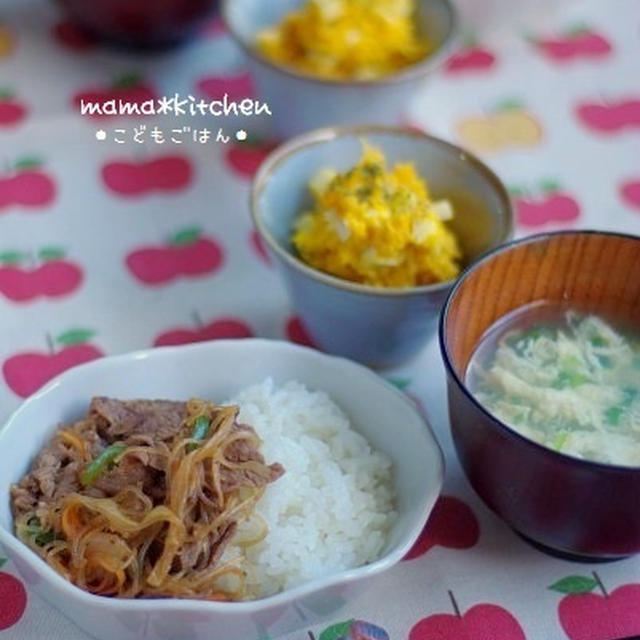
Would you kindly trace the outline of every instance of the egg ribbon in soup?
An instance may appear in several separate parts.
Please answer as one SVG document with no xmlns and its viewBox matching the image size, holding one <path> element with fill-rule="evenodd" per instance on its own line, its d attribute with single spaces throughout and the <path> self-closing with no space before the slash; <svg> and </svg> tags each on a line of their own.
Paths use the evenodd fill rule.
<svg viewBox="0 0 640 640">
<path fill-rule="evenodd" d="M 597 315 L 583 315 L 570 311 L 528 309 L 512 318 L 512 330 L 500 325 L 489 332 L 472 357 L 467 373 L 467 383 L 477 399 L 486 409 L 519 433 L 545 446 L 568 455 L 593 461 L 626 466 L 640 466 L 640 336 L 617 330 Z M 527 318 L 555 315 L 555 321 L 527 322 Z"/>
</svg>

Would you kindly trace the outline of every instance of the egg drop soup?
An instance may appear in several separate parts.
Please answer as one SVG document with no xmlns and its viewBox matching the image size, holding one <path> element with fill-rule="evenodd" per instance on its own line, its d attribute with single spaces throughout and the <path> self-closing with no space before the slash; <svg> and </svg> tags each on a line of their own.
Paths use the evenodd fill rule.
<svg viewBox="0 0 640 640">
<path fill-rule="evenodd" d="M 493 326 L 483 337 L 471 358 L 466 375 L 466 382 L 473 395 L 489 412 L 520 434 L 551 449 L 573 457 L 621 466 L 640 467 L 640 332 L 634 327 L 620 325 L 598 316 L 544 304 L 518 310 Z"/>
</svg>

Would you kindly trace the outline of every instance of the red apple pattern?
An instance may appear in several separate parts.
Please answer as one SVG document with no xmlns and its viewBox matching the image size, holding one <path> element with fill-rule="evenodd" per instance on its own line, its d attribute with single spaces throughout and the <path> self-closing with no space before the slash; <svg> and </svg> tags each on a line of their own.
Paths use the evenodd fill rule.
<svg viewBox="0 0 640 640">
<path fill-rule="evenodd" d="M 292 342 L 305 346 L 317 348 L 302 321 L 298 316 L 294 316 L 287 319 L 285 330 L 286 337 Z"/>
<path fill-rule="evenodd" d="M 453 74 L 485 72 L 490 70 L 495 66 L 497 58 L 493 52 L 479 44 L 471 37 L 467 37 L 463 44 L 462 48 L 447 59 L 444 66 L 445 73 L 449 74 Z"/>
<path fill-rule="evenodd" d="M 90 34 L 84 31 L 69 20 L 64 20 L 55 24 L 52 29 L 52 34 L 55 40 L 64 47 L 75 53 L 80 53 L 88 51 L 95 47 L 97 41 Z"/>
<path fill-rule="evenodd" d="M 5 630 L 15 625 L 22 617 L 25 611 L 27 604 L 27 594 L 22 582 L 12 575 L 4 571 L 0 571 L 0 631 Z M 2 568 L 6 562 L 5 558 L 0 557 L 0 568 Z"/>
<path fill-rule="evenodd" d="M 144 82 L 140 76 L 134 73 L 118 77 L 109 87 L 101 87 L 89 88 L 81 91 L 74 96 L 72 101 L 78 111 L 82 102 L 88 102 L 100 104 L 104 107 L 105 103 L 112 101 L 120 101 L 132 104 L 142 105 L 144 102 L 157 99 L 157 94 L 155 89 L 150 85 Z M 112 116 L 96 113 L 89 116 L 97 119 L 110 117 Z M 130 114 L 134 117 L 140 117 L 140 114 Z"/>
<path fill-rule="evenodd" d="M 47 335 L 48 352 L 38 351 L 27 351 L 18 353 L 9 357 L 2 366 L 2 370 L 5 381 L 11 390 L 19 396 L 24 398 L 35 392 L 56 375 L 76 365 L 91 361 L 104 355 L 100 349 L 87 342 L 95 335 L 94 331 L 83 328 L 72 328 L 57 336 L 55 341 Z M 63 347 L 56 351 L 54 347 L 54 343 Z"/>
<path fill-rule="evenodd" d="M 568 576 L 550 585 L 549 589 L 565 594 L 558 606 L 558 616 L 561 626 L 570 640 L 617 640 L 621 638 L 640 638 L 640 584 L 624 584 L 609 593 L 596 571 L 591 576 L 575 575 Z M 597 589 L 601 593 L 591 593 Z"/>
<path fill-rule="evenodd" d="M 405 115 L 401 119 L 399 123 L 401 127 L 411 132 L 414 132 L 420 134 L 428 134 L 429 132 L 427 126 L 423 122 L 419 123 L 415 121 L 409 117 Z"/>
<path fill-rule="evenodd" d="M 515 617 L 505 609 L 497 605 L 485 603 L 473 606 L 466 612 L 462 613 L 452 592 L 448 591 L 455 614 L 437 613 L 422 619 L 413 626 L 409 634 L 408 640 L 526 640 L 525 634 Z"/>
<path fill-rule="evenodd" d="M 254 139 L 249 139 L 242 143 L 231 143 L 226 147 L 225 154 L 225 160 L 227 165 L 233 173 L 243 178 L 249 179 L 253 177 L 264 160 L 275 147 L 275 143 L 266 142 Z"/>
<path fill-rule="evenodd" d="M 224 251 L 218 241 L 213 238 L 203 236 L 199 228 L 186 228 L 175 233 L 165 244 L 157 246 L 153 245 L 141 247 L 133 251 L 126 256 L 126 265 L 131 273 L 142 283 L 153 286 L 167 283 L 179 278 L 197 278 L 213 273 L 222 267 L 224 260 Z"/>
<path fill-rule="evenodd" d="M 464 502 L 458 498 L 444 495 L 439 498 L 417 541 L 403 560 L 412 560 L 423 555 L 436 545 L 453 549 L 467 549 L 473 547 L 478 542 L 480 529 L 478 522 L 471 508 Z"/>
<path fill-rule="evenodd" d="M 55 182 L 41 167 L 42 163 L 38 158 L 26 157 L 15 161 L 9 171 L 0 177 L 0 214 L 9 209 L 15 207 L 31 210 L 45 208 L 55 200 L 57 190 Z"/>
<path fill-rule="evenodd" d="M 245 338 L 254 336 L 253 332 L 246 322 L 234 317 L 227 317 L 217 318 L 208 322 L 204 323 L 197 312 L 193 313 L 196 328 L 180 327 L 164 331 L 154 339 L 153 346 L 165 346 L 186 344 L 216 339 Z"/>
<path fill-rule="evenodd" d="M 580 216 L 580 206 L 576 198 L 563 191 L 557 182 L 550 180 L 543 180 L 533 192 L 527 188 L 517 187 L 510 188 L 510 192 L 514 200 L 517 221 L 520 226 L 531 228 L 539 227 L 551 223 L 563 226 L 567 226 L 577 220 Z"/>
<path fill-rule="evenodd" d="M 271 260 L 265 246 L 263 241 L 260 235 L 256 230 L 251 230 L 249 237 L 249 242 L 252 249 L 257 257 L 268 266 L 271 266 Z"/>
<path fill-rule="evenodd" d="M 619 187 L 619 192 L 621 197 L 625 203 L 633 208 L 640 210 L 640 177 L 627 180 L 622 182 Z"/>
<path fill-rule="evenodd" d="M 110 191 L 120 196 L 132 198 L 139 197 L 156 192 L 167 193 L 179 192 L 187 188 L 193 179 L 193 167 L 189 158 L 181 155 L 167 155 L 150 159 L 130 161 L 114 161 L 106 163 L 102 168 L 101 175 L 104 183 Z"/>
<path fill-rule="evenodd" d="M 631 130 L 640 128 L 640 97 L 625 97 L 605 102 L 601 99 L 591 101 L 589 100 L 576 104 L 575 112 L 578 119 L 584 126 L 595 132 L 606 134 L 616 133 L 625 130 Z"/>
<path fill-rule="evenodd" d="M 580 25 L 560 33 L 556 37 L 542 38 L 531 38 L 532 43 L 546 58 L 555 63 L 561 63 L 578 59 L 600 59 L 608 56 L 612 50 L 612 45 L 605 36 L 585 26 Z"/>
<path fill-rule="evenodd" d="M 28 111 L 26 106 L 17 99 L 12 91 L 5 89 L 0 91 L 0 128 L 7 128 L 14 127 L 22 122 L 26 117 Z"/>
<path fill-rule="evenodd" d="M 66 259 L 64 250 L 57 247 L 43 247 L 37 253 L 38 264 L 34 265 L 36 259 L 33 255 L 29 255 L 16 251 L 0 251 L 0 293 L 10 300 L 16 302 L 25 302 L 42 297 L 49 298 L 58 298 L 69 294 L 79 287 L 83 279 L 83 270 L 75 263 Z"/>
<path fill-rule="evenodd" d="M 246 71 L 241 73 L 230 75 L 209 75 L 198 80 L 196 86 L 198 93 L 209 100 L 222 100 L 227 93 L 229 103 L 232 101 L 241 102 L 243 99 L 250 98 L 255 94 L 251 77 Z"/>
</svg>

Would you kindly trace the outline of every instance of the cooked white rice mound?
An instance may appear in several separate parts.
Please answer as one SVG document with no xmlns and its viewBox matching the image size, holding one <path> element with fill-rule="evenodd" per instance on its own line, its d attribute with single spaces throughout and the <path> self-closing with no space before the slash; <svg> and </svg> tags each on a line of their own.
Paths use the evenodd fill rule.
<svg viewBox="0 0 640 640">
<path fill-rule="evenodd" d="M 277 389 L 270 378 L 239 393 L 230 401 L 240 406 L 239 420 L 253 426 L 263 441 L 262 452 L 267 463 L 281 462 L 286 473 L 268 488 L 256 507 L 270 529 L 267 538 L 247 550 L 247 559 L 255 571 L 250 589 L 254 597 L 264 597 L 313 579 L 370 562 L 379 557 L 394 517 L 391 472 L 391 462 L 387 456 L 372 450 L 365 438 L 353 429 L 348 418 L 326 393 L 307 390 L 304 385 L 292 381 Z"/>
</svg>

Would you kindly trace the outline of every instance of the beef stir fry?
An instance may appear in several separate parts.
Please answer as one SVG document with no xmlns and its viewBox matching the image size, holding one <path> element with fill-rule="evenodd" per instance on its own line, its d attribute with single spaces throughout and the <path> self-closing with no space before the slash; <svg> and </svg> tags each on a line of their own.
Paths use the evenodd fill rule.
<svg viewBox="0 0 640 640">
<path fill-rule="evenodd" d="M 127 597 L 184 597 L 234 601 L 244 597 L 246 570 L 242 549 L 261 540 L 267 532 L 254 508 L 267 486 L 285 472 L 280 464 L 267 465 L 259 450 L 261 442 L 252 427 L 237 422 L 237 406 L 220 406 L 198 400 L 179 402 L 160 400 L 121 401 L 97 396 L 92 401 L 86 418 L 60 428 L 36 460 L 31 471 L 10 492 L 17 536 L 67 579 L 82 588 L 99 595 Z"/>
</svg>

